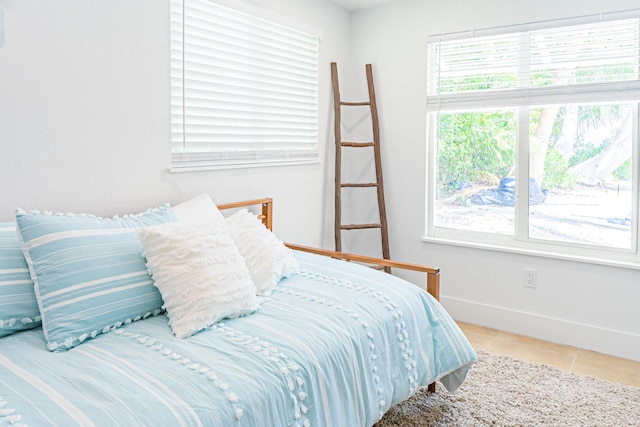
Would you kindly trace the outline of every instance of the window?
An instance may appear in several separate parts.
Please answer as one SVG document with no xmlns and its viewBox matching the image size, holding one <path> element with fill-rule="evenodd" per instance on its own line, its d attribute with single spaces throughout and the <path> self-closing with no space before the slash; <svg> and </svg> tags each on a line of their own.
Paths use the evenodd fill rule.
<svg viewBox="0 0 640 427">
<path fill-rule="evenodd" d="M 171 1 L 171 92 L 172 170 L 197 170 L 202 168 L 317 162 L 318 118 L 318 37 L 208 0 Z"/>
<path fill-rule="evenodd" d="M 427 238 L 537 252 L 638 263 L 638 107 L 640 99 L 640 9 L 603 15 L 430 37 L 428 42 L 427 113 L 429 153 L 427 208 Z"/>
</svg>

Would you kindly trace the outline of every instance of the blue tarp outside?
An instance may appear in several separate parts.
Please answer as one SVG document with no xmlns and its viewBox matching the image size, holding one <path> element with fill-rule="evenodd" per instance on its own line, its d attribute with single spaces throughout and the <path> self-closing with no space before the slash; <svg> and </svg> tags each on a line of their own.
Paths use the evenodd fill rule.
<svg viewBox="0 0 640 427">
<path fill-rule="evenodd" d="M 511 177 L 507 177 L 502 179 L 497 187 L 482 190 L 472 196 L 471 201 L 473 204 L 484 205 L 496 204 L 506 206 L 514 206 L 515 202 L 515 178 Z M 534 178 L 529 178 L 529 199 L 530 205 L 535 205 L 543 203 L 547 196 L 548 191 L 540 187 Z"/>
</svg>

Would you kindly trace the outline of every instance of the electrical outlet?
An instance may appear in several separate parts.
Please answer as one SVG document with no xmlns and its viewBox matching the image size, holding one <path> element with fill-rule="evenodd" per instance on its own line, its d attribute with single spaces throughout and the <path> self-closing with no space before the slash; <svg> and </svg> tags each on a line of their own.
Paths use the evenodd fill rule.
<svg viewBox="0 0 640 427">
<path fill-rule="evenodd" d="M 537 271 L 534 269 L 529 268 L 525 268 L 524 270 L 523 281 L 524 286 L 530 288 L 536 288 L 537 286 Z"/>
</svg>

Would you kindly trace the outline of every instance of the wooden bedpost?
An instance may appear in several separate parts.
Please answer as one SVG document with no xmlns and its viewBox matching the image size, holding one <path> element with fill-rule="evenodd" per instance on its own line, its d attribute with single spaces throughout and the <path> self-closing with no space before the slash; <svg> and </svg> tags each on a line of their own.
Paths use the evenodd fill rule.
<svg viewBox="0 0 640 427">
<path fill-rule="evenodd" d="M 435 273 L 427 273 L 427 289 L 428 293 L 432 295 L 436 300 L 439 300 L 440 288 L 440 279 L 439 270 Z M 428 385 L 428 391 L 432 393 L 436 393 L 436 384 L 435 382 Z"/>
<path fill-rule="evenodd" d="M 263 201 L 261 209 L 262 214 L 263 222 L 268 229 L 272 231 L 272 217 L 273 219 L 272 210 L 273 206 L 272 199 L 268 199 L 264 201 Z"/>
<path fill-rule="evenodd" d="M 261 211 L 258 217 L 269 230 L 272 230 L 272 214 L 273 198 L 263 198 L 261 199 L 257 199 L 235 202 L 230 203 L 218 204 L 217 206 L 219 210 L 234 209 L 245 207 L 249 207 L 254 206 L 261 205 Z"/>
<path fill-rule="evenodd" d="M 439 300 L 440 288 L 440 278 L 439 271 L 427 274 L 427 291 L 437 300 Z"/>
</svg>

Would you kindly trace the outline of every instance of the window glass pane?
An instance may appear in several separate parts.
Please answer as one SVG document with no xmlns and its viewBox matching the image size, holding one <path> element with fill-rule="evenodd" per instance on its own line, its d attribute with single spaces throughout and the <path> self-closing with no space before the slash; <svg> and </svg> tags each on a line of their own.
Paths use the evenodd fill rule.
<svg viewBox="0 0 640 427">
<path fill-rule="evenodd" d="M 529 237 L 551 241 L 598 245 L 608 247 L 630 249 L 632 244 L 631 232 L 632 196 L 632 106 L 627 104 L 545 106 L 531 109 L 530 120 L 530 182 Z"/>
<path fill-rule="evenodd" d="M 434 225 L 438 227 L 513 235 L 515 216 L 514 204 L 515 196 L 515 182 L 513 175 L 515 168 L 516 128 L 516 110 L 483 110 L 463 113 L 440 113 L 439 118 L 439 127 L 437 147 L 436 198 Z"/>
</svg>

